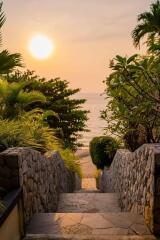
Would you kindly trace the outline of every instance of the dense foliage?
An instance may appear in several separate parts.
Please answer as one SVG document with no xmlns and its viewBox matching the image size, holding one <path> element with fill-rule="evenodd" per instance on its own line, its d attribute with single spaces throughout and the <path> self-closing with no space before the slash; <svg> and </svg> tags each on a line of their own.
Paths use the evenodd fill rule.
<svg viewBox="0 0 160 240">
<path fill-rule="evenodd" d="M 155 142 L 159 142 L 160 138 L 160 119 L 159 121 L 160 111 L 159 107 L 160 101 L 160 86 L 159 82 L 160 66 L 160 61 L 159 56 L 150 56 L 142 57 L 135 55 L 129 58 L 118 56 L 112 61 L 111 66 L 113 71 L 111 75 L 107 78 L 106 83 L 107 87 L 106 90 L 106 94 L 109 98 L 109 102 L 105 109 L 102 113 L 102 117 L 107 120 L 107 129 L 113 133 L 117 133 L 121 137 L 126 136 L 126 140 L 128 139 L 127 136 L 132 133 L 133 137 L 141 132 L 141 140 L 149 143 Z M 139 143 L 141 146 L 141 141 Z M 138 138 L 137 143 L 138 145 Z"/>
<path fill-rule="evenodd" d="M 46 101 L 46 97 L 39 91 L 31 90 L 33 91 L 26 91 L 25 89 L 29 84 L 28 82 L 22 81 L 17 83 L 15 82 L 9 83 L 5 78 L 1 78 L 0 81 L 0 116 L 3 118 L 12 119 L 16 118 L 30 106 L 32 106 L 35 104 L 41 103 L 45 103 Z"/>
<path fill-rule="evenodd" d="M 160 24 L 160 2 L 158 1 L 151 5 L 151 13 L 144 13 L 139 16 L 138 21 L 143 20 L 143 24 L 137 26 L 133 33 L 133 38 L 136 45 L 138 44 L 141 38 L 147 34 L 149 46 L 149 51 L 152 45 L 152 52 L 145 56 L 141 56 L 137 54 L 130 57 L 123 57 L 118 55 L 111 61 L 110 66 L 112 72 L 107 78 L 105 82 L 106 86 L 105 92 L 107 101 L 106 109 L 101 112 L 101 117 L 106 120 L 107 125 L 106 127 L 106 131 L 116 135 L 123 140 L 125 144 L 129 149 L 134 150 L 142 144 L 145 143 L 155 143 L 160 141 L 160 56 L 157 50 L 153 51 L 153 45 L 159 43 L 160 46 L 159 28 L 156 24 Z M 150 24 L 152 25 L 155 20 L 155 27 L 156 28 L 146 27 Z M 150 43 L 152 38 L 152 44 Z"/>
<path fill-rule="evenodd" d="M 55 149 L 58 145 L 58 143 L 55 137 L 54 136 L 54 132 L 49 127 L 44 125 L 43 122 L 42 117 L 40 114 L 36 113 L 36 114 L 29 115 L 31 114 L 25 114 L 18 119 L 11 120 L 5 119 L 0 119 L 0 151 L 2 151 L 8 148 L 13 147 L 31 147 L 43 153 L 49 150 Z"/>
<path fill-rule="evenodd" d="M 39 103 L 34 103 L 30 105 L 30 108 L 25 108 L 29 110 L 31 108 L 36 107 L 40 108 L 49 113 L 46 119 L 50 127 L 57 130 L 57 137 L 62 140 L 63 145 L 65 148 L 68 147 L 74 150 L 79 146 L 78 139 L 81 137 L 80 132 L 87 131 L 86 127 L 87 115 L 88 111 L 84 110 L 82 107 L 83 103 L 85 103 L 86 99 L 77 99 L 75 95 L 81 90 L 79 89 L 70 89 L 69 84 L 66 80 L 62 80 L 58 78 L 49 80 L 47 80 L 44 78 L 40 78 L 32 72 L 28 71 L 24 73 L 18 71 L 8 76 L 8 82 L 22 82 L 25 80 L 28 84 L 25 89 L 30 92 L 35 91 L 40 92 L 46 97 L 46 102 L 39 101 Z"/>
<path fill-rule="evenodd" d="M 90 153 L 92 160 L 92 162 L 96 165 L 98 169 L 102 169 L 106 166 L 110 166 L 111 164 L 117 149 L 118 149 L 119 144 L 118 143 L 114 138 L 107 136 L 99 136 L 101 137 L 96 137 L 91 140 L 89 148 L 90 148 Z"/>
</svg>

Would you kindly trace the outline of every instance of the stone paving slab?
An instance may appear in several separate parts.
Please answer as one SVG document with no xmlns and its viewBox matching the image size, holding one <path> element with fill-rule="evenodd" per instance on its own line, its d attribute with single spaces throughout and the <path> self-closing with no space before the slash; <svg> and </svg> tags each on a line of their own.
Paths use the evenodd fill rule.
<svg viewBox="0 0 160 240">
<path fill-rule="evenodd" d="M 96 171 L 96 166 L 93 164 L 90 156 L 87 156 L 83 158 L 80 158 L 80 164 L 82 171 L 83 177 L 86 178 L 94 178 Z"/>
<path fill-rule="evenodd" d="M 30 223 L 27 227 L 27 234 L 31 234 L 35 235 L 37 234 L 60 235 L 62 236 L 66 234 L 72 236 L 78 235 L 76 237 L 90 236 L 90 238 L 83 238 L 86 239 L 96 239 L 100 239 L 99 236 L 102 235 L 106 237 L 108 236 L 113 237 L 110 239 L 114 239 L 114 236 L 123 236 L 125 235 L 129 237 L 132 236 L 137 236 L 150 237 L 152 236 L 149 230 L 145 225 L 144 220 L 142 216 L 136 214 L 126 213 L 42 213 L 34 216 Z M 68 239 L 74 239 L 73 237 Z M 81 239 L 80 237 L 76 239 Z"/>
<path fill-rule="evenodd" d="M 99 192 L 99 191 L 96 187 L 96 182 L 95 178 L 82 178 L 82 188 L 79 190 L 75 192 L 82 192 L 80 193 L 84 192 L 82 193 L 93 192 Z"/>
<path fill-rule="evenodd" d="M 60 195 L 60 199 L 58 208 L 57 212 L 62 213 L 68 213 L 66 212 L 73 213 L 71 212 L 79 213 L 83 212 L 90 213 L 103 212 L 121 212 L 118 202 L 117 196 L 114 192 L 113 194 L 107 193 L 66 193 Z"/>
<path fill-rule="evenodd" d="M 83 178 L 82 181 L 82 189 L 89 190 L 93 189 L 91 190 L 97 190 L 96 186 L 96 182 L 95 178 Z"/>
</svg>

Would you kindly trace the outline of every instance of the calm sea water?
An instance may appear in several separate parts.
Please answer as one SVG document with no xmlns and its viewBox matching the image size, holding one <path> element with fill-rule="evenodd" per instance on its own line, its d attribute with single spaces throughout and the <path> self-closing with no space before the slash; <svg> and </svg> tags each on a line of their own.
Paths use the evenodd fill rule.
<svg viewBox="0 0 160 240">
<path fill-rule="evenodd" d="M 77 96 L 77 98 L 83 98 L 87 100 L 85 104 L 83 106 L 85 107 L 83 108 L 90 111 L 90 113 L 88 115 L 89 119 L 87 123 L 88 129 L 91 131 L 89 132 L 83 133 L 83 136 L 80 142 L 81 142 L 85 145 L 83 146 L 88 146 L 91 139 L 96 136 L 102 135 L 104 132 L 103 130 L 105 126 L 105 120 L 104 122 L 101 118 L 100 120 L 100 111 L 104 109 L 106 104 L 105 105 L 105 101 L 104 96 L 101 96 L 100 93 L 78 93 Z"/>
</svg>

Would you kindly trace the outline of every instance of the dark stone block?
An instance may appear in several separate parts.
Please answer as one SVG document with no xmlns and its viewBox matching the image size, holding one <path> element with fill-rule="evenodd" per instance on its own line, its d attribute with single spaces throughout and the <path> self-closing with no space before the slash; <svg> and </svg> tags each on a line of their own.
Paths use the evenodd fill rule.
<svg viewBox="0 0 160 240">
<path fill-rule="evenodd" d="M 160 225 L 160 209 L 156 209 L 154 213 L 154 215 L 155 223 L 159 223 Z"/>
<path fill-rule="evenodd" d="M 0 176 L 5 178 L 9 178 L 10 177 L 12 172 L 11 172 L 10 168 L 9 168 L 6 166 L 0 166 Z"/>
<path fill-rule="evenodd" d="M 155 156 L 155 161 L 156 165 L 160 165 L 160 153 L 156 153 Z"/>
<path fill-rule="evenodd" d="M 155 181 L 155 194 L 156 196 L 160 196 L 160 177 L 157 177 Z"/>
<path fill-rule="evenodd" d="M 5 179 L 0 177 L 0 187 L 2 187 L 6 189 L 6 190 L 10 190 L 11 188 L 10 180 L 9 179 Z"/>
<path fill-rule="evenodd" d="M 155 165 L 155 174 L 156 176 L 160 176 L 160 165 Z"/>
<path fill-rule="evenodd" d="M 17 155 L 13 154 L 9 154 L 11 155 L 7 155 L 6 158 L 6 163 L 8 167 L 14 169 L 14 168 L 18 168 L 18 155 L 16 154 Z"/>
<path fill-rule="evenodd" d="M 160 233 L 160 231 L 159 222 L 157 225 L 155 222 L 154 227 L 154 231 L 153 229 L 154 234 L 158 235 L 159 237 Z M 158 238 L 157 237 L 157 239 L 158 239 Z"/>
<path fill-rule="evenodd" d="M 156 209 L 160 209 L 160 195 L 159 197 L 155 197 L 154 208 Z"/>
<path fill-rule="evenodd" d="M 18 169 L 14 169 L 12 172 L 12 176 L 15 177 L 19 176 L 19 170 Z"/>
<path fill-rule="evenodd" d="M 4 167 L 0 166 L 0 177 L 4 177 Z"/>
<path fill-rule="evenodd" d="M 5 159 L 4 155 L 0 154 L 0 166 L 4 166 L 5 164 Z"/>
<path fill-rule="evenodd" d="M 4 198 L 4 197 L 7 193 L 6 189 L 5 189 L 1 187 L 0 188 L 0 198 Z"/>
<path fill-rule="evenodd" d="M 16 188 L 19 187 L 19 178 L 18 177 L 15 177 L 11 178 L 11 186 L 12 188 Z"/>
</svg>

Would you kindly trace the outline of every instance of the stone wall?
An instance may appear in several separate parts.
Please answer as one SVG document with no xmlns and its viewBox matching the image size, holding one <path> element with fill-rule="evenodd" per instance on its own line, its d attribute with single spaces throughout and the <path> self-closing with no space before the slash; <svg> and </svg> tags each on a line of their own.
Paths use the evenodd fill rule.
<svg viewBox="0 0 160 240">
<path fill-rule="evenodd" d="M 73 192 L 75 188 L 80 189 L 80 181 L 78 177 L 74 173 L 70 173 L 65 166 L 64 162 L 58 152 L 54 152 L 48 155 L 43 155 L 39 152 L 32 149 L 26 148 L 12 148 L 0 153 L 0 186 L 8 190 L 19 187 L 23 188 L 24 218 L 26 224 L 34 214 L 40 212 L 51 212 L 56 211 L 59 198 L 59 194 L 62 192 Z"/>
<path fill-rule="evenodd" d="M 160 144 L 145 144 L 134 152 L 132 153 L 127 150 L 118 150 L 110 168 L 104 170 L 100 179 L 100 190 L 103 192 L 114 192 L 118 193 L 119 201 L 122 211 L 129 211 L 137 213 L 142 214 L 147 224 L 150 228 L 152 232 L 156 233 L 160 233 Z"/>
</svg>

